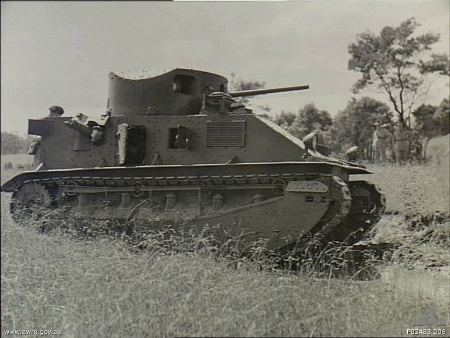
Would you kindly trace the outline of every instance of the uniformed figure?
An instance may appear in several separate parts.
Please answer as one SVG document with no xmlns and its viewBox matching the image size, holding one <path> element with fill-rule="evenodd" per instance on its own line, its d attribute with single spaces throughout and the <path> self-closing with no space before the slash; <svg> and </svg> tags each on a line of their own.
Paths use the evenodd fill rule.
<svg viewBox="0 0 450 338">
<path fill-rule="evenodd" d="M 64 111 L 62 107 L 58 106 L 53 106 L 49 108 L 50 114 L 49 112 L 49 117 L 59 117 L 63 115 L 64 113 Z"/>
<path fill-rule="evenodd" d="M 410 136 L 409 131 L 405 128 L 404 124 L 400 121 L 396 125 L 395 130 L 393 134 L 393 144 L 396 155 L 396 160 L 397 164 L 405 164 L 408 159 Z"/>
<path fill-rule="evenodd" d="M 90 137 L 91 143 L 95 145 L 99 145 L 103 143 L 104 139 L 104 133 L 103 129 L 99 126 L 94 126 L 92 129 L 92 131 Z"/>
<path fill-rule="evenodd" d="M 380 121 L 375 121 L 374 125 L 376 128 L 373 135 L 373 140 L 372 145 L 375 156 L 375 163 L 384 163 L 386 160 L 386 149 L 393 135 L 382 125 Z"/>
<path fill-rule="evenodd" d="M 423 147 L 422 143 L 420 142 L 420 138 L 417 131 L 414 131 L 414 133 L 410 134 L 409 145 L 409 160 L 412 161 L 416 161 L 420 162 L 422 161 Z"/>
</svg>

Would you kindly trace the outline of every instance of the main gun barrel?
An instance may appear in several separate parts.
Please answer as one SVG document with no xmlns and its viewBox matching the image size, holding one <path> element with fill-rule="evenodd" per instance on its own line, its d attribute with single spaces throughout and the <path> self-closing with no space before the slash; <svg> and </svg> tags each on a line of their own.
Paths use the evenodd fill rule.
<svg viewBox="0 0 450 338">
<path fill-rule="evenodd" d="M 306 85 L 302 86 L 284 87 L 280 88 L 264 89 L 249 90 L 232 92 L 228 93 L 231 97 L 242 97 L 258 95 L 262 94 L 266 94 L 291 91 L 304 90 L 309 89 L 309 85 Z"/>
</svg>

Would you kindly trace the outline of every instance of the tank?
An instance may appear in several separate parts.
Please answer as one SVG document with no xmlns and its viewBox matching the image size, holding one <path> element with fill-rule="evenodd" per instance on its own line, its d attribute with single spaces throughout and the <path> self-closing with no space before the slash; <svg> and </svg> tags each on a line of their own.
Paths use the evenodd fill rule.
<svg viewBox="0 0 450 338">
<path fill-rule="evenodd" d="M 363 180 L 352 179 L 352 175 L 371 174 L 363 165 L 328 157 L 328 147 L 318 143 L 318 135 L 313 133 L 300 140 L 266 118 L 257 115 L 237 101 L 238 97 L 304 90 L 309 86 L 229 92 L 227 78 L 216 74 L 191 69 L 176 69 L 158 76 L 144 79 L 126 79 L 114 73 L 109 73 L 109 90 L 106 110 L 95 117 L 81 112 L 69 118 L 61 112 L 43 118 L 28 120 L 28 133 L 39 137 L 29 148 L 35 158 L 36 170 L 20 173 L 2 185 L 1 190 L 12 193 L 11 212 L 16 219 L 25 211 L 38 205 L 62 211 L 63 217 L 110 220 L 153 228 L 171 226 L 176 229 L 188 226 L 201 230 L 208 227 L 220 239 L 238 235 L 247 243 L 263 240 L 268 249 L 285 248 L 303 238 L 354 243 L 362 239 L 377 222 L 385 207 L 385 197 L 375 185 Z"/>
</svg>

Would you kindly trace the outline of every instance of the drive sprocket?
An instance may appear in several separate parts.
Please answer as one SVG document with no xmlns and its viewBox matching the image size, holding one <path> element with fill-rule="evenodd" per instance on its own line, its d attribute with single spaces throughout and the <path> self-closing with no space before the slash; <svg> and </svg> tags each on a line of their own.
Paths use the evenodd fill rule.
<svg viewBox="0 0 450 338">
<path fill-rule="evenodd" d="M 31 182 L 23 184 L 13 192 L 10 208 L 11 214 L 14 220 L 18 222 L 34 219 L 38 219 L 42 216 L 44 212 L 51 208 L 54 203 L 54 199 L 48 189 L 40 184 Z"/>
</svg>

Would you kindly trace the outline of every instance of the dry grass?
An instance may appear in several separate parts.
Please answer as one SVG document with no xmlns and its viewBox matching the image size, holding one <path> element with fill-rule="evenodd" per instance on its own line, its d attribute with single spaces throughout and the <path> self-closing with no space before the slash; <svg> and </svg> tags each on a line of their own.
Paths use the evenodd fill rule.
<svg viewBox="0 0 450 338">
<path fill-rule="evenodd" d="M 7 329 L 43 328 L 62 330 L 64 337 L 128 337 L 173 336 L 350 336 L 403 335 L 425 308 L 432 308 L 440 318 L 448 318 L 448 310 L 443 300 L 412 293 L 406 297 L 384 281 L 360 282 L 348 280 L 319 279 L 294 276 L 286 272 L 258 272 L 248 263 L 233 267 L 225 260 L 218 260 L 209 255 L 155 251 L 131 252 L 124 242 L 107 239 L 80 241 L 61 236 L 45 236 L 29 229 L 11 225 L 9 217 L 4 215 L 2 221 L 5 225 L 2 234 L 2 328 Z"/>
<path fill-rule="evenodd" d="M 430 163 L 423 165 L 407 165 L 403 166 L 389 165 L 368 165 L 368 169 L 375 173 L 367 179 L 377 184 L 387 196 L 387 213 L 398 213 L 411 214 L 415 213 L 426 214 L 433 214 L 437 212 L 450 212 L 449 179 L 449 164 L 445 162 L 440 164 Z M 362 179 L 362 175 L 356 175 Z"/>
<path fill-rule="evenodd" d="M 158 337 L 181 336 L 405 336 L 413 321 L 427 309 L 435 311 L 438 318 L 450 323 L 450 311 L 448 289 L 450 278 L 448 250 L 449 226 L 448 220 L 435 217 L 447 212 L 442 201 L 433 197 L 437 192 L 447 189 L 442 180 L 430 178 L 429 172 L 438 173 L 442 167 L 430 165 L 422 167 L 374 167 L 373 181 L 378 181 L 388 197 L 388 213 L 374 230 L 374 240 L 396 242 L 403 245 L 393 253 L 391 261 L 380 266 L 381 278 L 364 282 L 351 279 L 314 278 L 311 269 L 299 275 L 288 271 L 273 271 L 271 263 L 255 253 L 254 260 L 216 255 L 207 242 L 205 246 L 184 246 L 181 242 L 169 249 L 159 241 L 153 241 L 150 250 L 131 250 L 126 242 L 109 237 L 100 237 L 89 240 L 78 238 L 71 233 L 48 236 L 40 233 L 38 224 L 22 227 L 13 223 L 8 212 L 9 195 L 2 193 L 1 273 L 2 307 L 1 316 L 2 330 L 27 329 L 61 329 L 63 337 Z M 2 182 L 15 173 L 2 171 Z M 434 260 L 440 270 L 428 264 Z M 420 186 L 421 194 L 412 193 Z M 408 207 L 419 203 L 416 209 Z M 193 237 L 193 241 L 206 239 Z M 420 180 L 430 183 L 423 186 Z"/>
<path fill-rule="evenodd" d="M 407 165 L 403 166 L 387 165 L 371 165 L 367 168 L 375 174 L 369 179 L 378 185 L 383 190 L 387 197 L 387 215 L 383 217 L 373 232 L 373 242 L 396 243 L 400 247 L 393 253 L 392 261 L 406 268 L 450 271 L 450 202 L 449 165 L 448 161 L 431 162 L 423 165 Z M 441 159 L 445 157 L 441 151 Z"/>
</svg>

